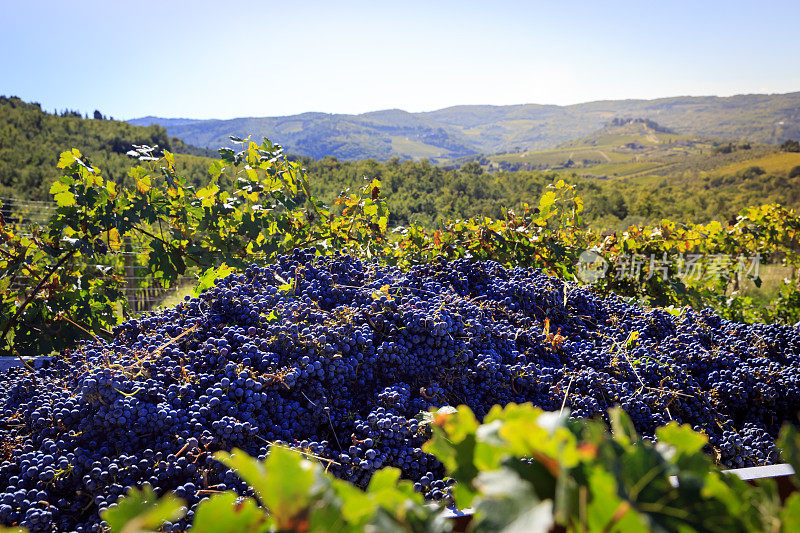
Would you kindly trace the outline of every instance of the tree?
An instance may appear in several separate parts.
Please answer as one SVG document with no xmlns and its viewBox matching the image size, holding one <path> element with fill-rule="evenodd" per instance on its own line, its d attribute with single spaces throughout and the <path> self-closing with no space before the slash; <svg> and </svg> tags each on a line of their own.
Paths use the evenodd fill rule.
<svg viewBox="0 0 800 533">
<path fill-rule="evenodd" d="M 93 118 L 96 120 L 104 120 L 104 116 L 102 114 L 99 110 L 95 110 L 93 114 Z"/>
<path fill-rule="evenodd" d="M 800 142 L 791 139 L 786 141 L 780 146 L 781 150 L 788 152 L 800 152 Z"/>
<path fill-rule="evenodd" d="M 461 168 L 462 172 L 469 174 L 477 175 L 481 175 L 483 173 L 483 169 L 480 164 L 474 161 L 472 161 L 467 163 Z"/>
</svg>

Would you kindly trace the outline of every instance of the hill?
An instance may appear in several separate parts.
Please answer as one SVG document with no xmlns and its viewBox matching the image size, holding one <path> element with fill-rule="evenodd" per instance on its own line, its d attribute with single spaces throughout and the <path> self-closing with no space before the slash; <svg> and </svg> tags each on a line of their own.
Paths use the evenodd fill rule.
<svg viewBox="0 0 800 533">
<path fill-rule="evenodd" d="M 182 170 L 198 179 L 205 177 L 208 161 L 205 156 L 212 155 L 209 150 L 188 145 L 176 137 L 170 137 L 165 128 L 157 125 L 143 127 L 104 118 L 88 119 L 73 111 L 65 111 L 60 114 L 53 114 L 43 111 L 38 103 L 25 103 L 21 98 L 0 96 L 0 193 L 0 197 L 39 200 L 49 199 L 49 186 L 60 175 L 56 165 L 60 152 L 77 147 L 104 171 L 105 175 L 122 183 L 133 161 L 126 154 L 133 144 L 155 145 L 179 154 L 176 163 Z"/>
<path fill-rule="evenodd" d="M 589 135 L 615 118 L 640 118 L 656 121 L 667 129 L 683 135 L 730 139 L 775 144 L 800 136 L 800 92 L 784 94 L 662 98 L 653 100 L 630 100 L 600 101 L 564 106 L 531 104 L 503 106 L 457 106 L 429 112 L 411 113 L 395 109 L 357 115 L 312 113 L 280 117 L 255 117 L 220 120 L 172 119 L 151 116 L 130 120 L 131 124 L 146 126 L 154 123 L 165 127 L 169 133 L 197 146 L 215 148 L 227 144 L 229 135 L 267 137 L 285 146 L 289 152 L 319 158 L 330 155 L 349 160 L 368 158 L 384 160 L 394 157 L 417 159 L 427 158 L 439 162 L 470 155 L 543 150 Z"/>
<path fill-rule="evenodd" d="M 762 144 L 743 142 L 735 145 L 727 140 L 677 134 L 671 129 L 649 119 L 635 118 L 615 118 L 596 131 L 582 138 L 561 144 L 554 149 L 512 153 L 506 153 L 455 160 L 453 164 L 462 164 L 473 159 L 492 170 L 542 170 L 565 171 L 583 176 L 600 178 L 629 176 L 669 169 L 680 163 L 684 165 L 693 161 L 707 159 L 710 154 L 730 154 L 740 150 L 751 150 L 756 145 L 755 152 L 749 152 L 746 157 L 752 157 L 754 153 L 762 154 L 775 148 Z M 739 160 L 738 155 L 713 161 L 713 166 Z"/>
<path fill-rule="evenodd" d="M 266 137 L 286 147 L 289 152 L 316 158 L 321 158 L 330 155 L 349 160 L 372 158 L 384 160 L 394 156 L 416 159 L 422 158 L 447 159 L 476 153 L 472 141 L 455 131 L 449 131 L 432 120 L 399 110 L 388 110 L 361 115 L 332 115 L 321 113 L 306 113 L 287 117 L 245 118 L 222 120 L 164 119 L 157 117 L 147 117 L 128 121 L 132 124 L 143 126 L 157 124 L 167 128 L 169 133 L 180 137 L 195 145 L 213 148 L 228 145 L 229 135 L 259 139 Z"/>
<path fill-rule="evenodd" d="M 585 137 L 564 143 L 553 149 L 497 155 L 459 158 L 446 165 L 392 159 L 383 164 L 374 160 L 344 161 L 329 156 L 320 160 L 304 159 L 303 164 L 309 171 L 316 194 L 330 202 L 343 188 L 357 187 L 365 176 L 381 178 L 394 224 L 405 225 L 412 219 L 434 226 L 441 219 L 475 216 L 501 217 L 505 208 L 515 208 L 524 202 L 535 202 L 549 182 L 563 179 L 577 186 L 585 200 L 587 221 L 599 228 L 622 228 L 632 223 L 654 222 L 663 217 L 688 222 L 727 221 L 744 207 L 775 202 L 791 207 L 800 207 L 800 153 L 786 151 L 779 146 L 752 142 L 739 142 L 673 133 L 672 129 L 651 120 L 635 118 L 612 120 Z"/>
<path fill-rule="evenodd" d="M 444 218 L 484 215 L 500 218 L 505 208 L 536 201 L 548 183 L 561 178 L 576 184 L 586 200 L 586 219 L 600 228 L 665 217 L 683 221 L 726 220 L 741 207 L 769 202 L 779 202 L 792 207 L 800 206 L 800 154 L 783 151 L 778 146 L 752 142 L 731 142 L 706 137 L 681 134 L 657 121 L 640 118 L 612 118 L 584 137 L 564 142 L 554 149 L 484 157 L 466 156 L 456 160 L 460 169 L 392 157 L 384 163 L 371 159 L 348 161 L 329 156 L 319 159 L 303 157 L 302 162 L 311 175 L 313 192 L 330 204 L 342 189 L 361 186 L 364 176 L 380 178 L 390 207 L 392 225 L 404 225 L 413 219 L 431 225 Z M 122 183 L 132 162 L 124 153 L 131 144 L 157 144 L 179 151 L 200 151 L 169 135 L 162 126 L 141 127 L 108 120 L 88 120 L 69 112 L 61 116 L 43 112 L 38 104 L 25 103 L 17 98 L 2 98 L 0 108 L 0 195 L 33 200 L 49 199 L 49 185 L 58 174 L 55 164 L 59 152 L 77 146 L 110 176 Z M 176 167 L 198 184 L 207 180 L 208 159 L 195 155 L 176 155 Z M 406 120 L 406 127 L 422 124 L 413 115 L 398 110 L 374 114 L 373 123 Z"/>
</svg>

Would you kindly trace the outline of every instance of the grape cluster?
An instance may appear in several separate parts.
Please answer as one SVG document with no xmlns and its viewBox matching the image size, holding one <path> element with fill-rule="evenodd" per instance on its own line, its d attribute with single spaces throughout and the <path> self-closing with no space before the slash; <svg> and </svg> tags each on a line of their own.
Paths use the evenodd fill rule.
<svg viewBox="0 0 800 533">
<path fill-rule="evenodd" d="M 420 449 L 428 434 L 421 412 L 439 406 L 466 404 L 481 418 L 495 404 L 531 402 L 547 410 L 569 409 L 572 417 L 603 417 L 610 406 L 622 405 L 644 437 L 653 438 L 656 428 L 674 419 L 709 435 L 709 450 L 729 466 L 768 464 L 778 459 L 773 442 L 783 421 L 795 421 L 800 404 L 800 332 L 797 327 L 729 322 L 708 311 L 685 310 L 679 317 L 660 309 L 645 309 L 548 276 L 535 269 L 506 269 L 493 262 L 440 262 L 403 270 L 360 261 L 345 255 L 321 257 L 312 249 L 280 257 L 275 264 L 225 277 L 213 288 L 170 309 L 118 325 L 111 340 L 88 342 L 35 369 L 15 368 L 0 376 L 0 524 L 21 524 L 35 531 L 65 530 L 97 531 L 103 527 L 99 512 L 115 504 L 128 487 L 149 483 L 158 492 L 173 491 L 187 502 L 187 517 L 166 528 L 181 531 L 191 522 L 196 505 L 214 491 L 232 489 L 246 496 L 252 492 L 233 472 L 212 459 L 213 452 L 238 447 L 263 460 L 271 445 L 290 446 L 326 463 L 331 473 L 364 487 L 376 469 L 395 465 L 429 498 L 446 499 L 451 484 L 440 463 Z"/>
</svg>

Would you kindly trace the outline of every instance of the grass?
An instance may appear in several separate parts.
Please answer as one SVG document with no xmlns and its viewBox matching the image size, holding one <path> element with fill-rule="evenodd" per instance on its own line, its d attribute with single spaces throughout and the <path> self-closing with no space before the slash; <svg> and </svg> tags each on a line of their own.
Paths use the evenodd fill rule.
<svg viewBox="0 0 800 533">
<path fill-rule="evenodd" d="M 791 267 L 777 264 L 760 265 L 758 273 L 761 280 L 761 286 L 757 287 L 754 282 L 748 279 L 743 282 L 741 288 L 741 295 L 752 297 L 757 301 L 766 303 L 774 299 L 777 295 L 780 288 L 784 284 L 784 279 L 791 278 L 793 272 Z"/>
<path fill-rule="evenodd" d="M 798 198 L 785 183 L 775 183 L 775 179 L 786 179 L 789 171 L 800 164 L 800 153 L 780 152 L 777 146 L 752 143 L 747 145 L 724 140 L 697 138 L 659 131 L 640 124 L 628 124 L 621 127 L 611 126 L 603 128 L 590 136 L 563 144 L 554 149 L 501 154 L 486 157 L 490 168 L 504 170 L 536 170 L 555 173 L 566 179 L 573 175 L 588 179 L 625 180 L 624 190 L 664 189 L 670 195 L 673 186 L 685 190 L 696 190 L 714 197 L 715 212 L 729 214 L 740 207 L 742 197 L 759 198 L 763 202 L 778 202 L 792 205 Z M 690 203 L 690 211 L 709 214 L 709 198 L 691 198 L 684 194 L 682 201 Z M 754 165 L 763 169 L 763 177 L 755 182 L 738 174 Z M 716 147 L 729 145 L 733 148 L 727 153 Z M 565 166 L 570 159 L 572 164 Z"/>
<path fill-rule="evenodd" d="M 662 162 L 650 161 L 644 162 L 628 162 L 605 164 L 599 165 L 584 169 L 576 169 L 575 172 L 579 175 L 583 176 L 606 177 L 627 177 L 637 175 L 651 170 L 663 166 Z"/>
<path fill-rule="evenodd" d="M 796 166 L 800 166 L 800 153 L 781 152 L 777 152 L 757 158 L 738 162 L 722 166 L 711 172 L 711 176 L 719 176 L 732 175 L 751 167 L 756 166 L 761 167 L 767 174 L 787 174 L 790 170 Z"/>
<path fill-rule="evenodd" d="M 495 155 L 488 158 L 491 162 L 500 163 L 518 163 L 529 164 L 535 167 L 546 168 L 565 165 L 568 160 L 572 160 L 574 164 L 580 167 L 589 167 L 599 163 L 612 162 L 624 162 L 631 159 L 631 155 L 615 152 L 615 146 L 588 147 L 525 152 L 519 153 Z M 588 161 L 587 165 L 582 164 L 584 160 Z"/>
<path fill-rule="evenodd" d="M 635 123 L 619 126 L 607 126 L 586 137 L 562 144 L 554 149 L 492 155 L 487 158 L 491 165 L 503 169 L 555 170 L 560 173 L 571 172 L 588 177 L 630 177 L 665 171 L 680 162 L 691 161 L 690 167 L 697 166 L 704 169 L 718 167 L 721 160 L 727 163 L 738 161 L 741 157 L 736 158 L 720 156 L 714 152 L 713 147 L 720 142 L 672 133 L 667 133 L 641 123 Z M 571 159 L 572 163 L 567 169 L 563 169 Z M 716 160 L 709 165 L 708 159 Z"/>
<path fill-rule="evenodd" d="M 420 141 L 416 141 L 403 136 L 391 136 L 392 150 L 399 154 L 411 157 L 415 159 L 432 158 L 440 158 L 446 155 L 447 150 L 434 146 L 426 144 Z"/>
</svg>

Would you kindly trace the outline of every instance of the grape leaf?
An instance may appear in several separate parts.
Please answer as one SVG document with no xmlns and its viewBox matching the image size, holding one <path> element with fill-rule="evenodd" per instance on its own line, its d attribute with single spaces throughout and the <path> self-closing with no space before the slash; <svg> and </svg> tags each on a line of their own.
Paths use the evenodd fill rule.
<svg viewBox="0 0 800 533">
<path fill-rule="evenodd" d="M 170 493 L 158 498 L 150 485 L 146 485 L 141 489 L 131 488 L 126 496 L 119 501 L 118 505 L 109 508 L 102 513 L 102 518 L 109 523 L 112 533 L 133 533 L 145 530 L 154 530 L 166 521 L 173 521 L 184 516 L 184 502 Z"/>
</svg>

